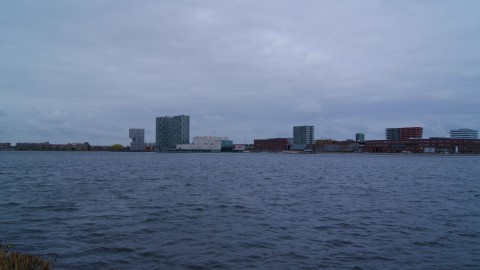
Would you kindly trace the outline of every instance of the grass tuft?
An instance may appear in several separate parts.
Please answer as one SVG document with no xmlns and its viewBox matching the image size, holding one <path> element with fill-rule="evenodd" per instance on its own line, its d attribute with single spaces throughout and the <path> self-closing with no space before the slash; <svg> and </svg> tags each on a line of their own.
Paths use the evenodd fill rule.
<svg viewBox="0 0 480 270">
<path fill-rule="evenodd" d="M 16 252 L 10 251 L 13 245 L 0 243 L 0 270 L 49 270 L 53 269 L 53 265 L 52 261 L 46 260 L 37 255 L 24 254 Z"/>
</svg>

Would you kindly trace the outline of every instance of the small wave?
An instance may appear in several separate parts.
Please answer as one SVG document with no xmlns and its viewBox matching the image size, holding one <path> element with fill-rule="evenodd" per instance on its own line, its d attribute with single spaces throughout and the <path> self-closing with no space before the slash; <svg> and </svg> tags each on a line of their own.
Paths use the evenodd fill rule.
<svg viewBox="0 0 480 270">
<path fill-rule="evenodd" d="M 332 228 L 331 226 L 317 226 L 312 228 L 315 230 L 321 231 L 325 231 L 328 230 Z"/>
<path fill-rule="evenodd" d="M 326 245 L 332 247 L 342 247 L 354 244 L 350 241 L 335 239 L 334 240 L 330 240 L 326 242 Z"/>
<path fill-rule="evenodd" d="M 148 218 L 143 221 L 145 223 L 156 222 L 160 220 L 159 218 Z"/>
<path fill-rule="evenodd" d="M 52 211 L 57 212 L 73 212 L 79 210 L 77 207 L 55 207 L 51 209 Z"/>
<path fill-rule="evenodd" d="M 302 254 L 300 254 L 296 252 L 290 252 L 288 253 L 282 254 L 283 257 L 284 255 L 284 257 L 293 259 L 298 260 L 306 260 L 310 259 L 310 257 Z"/>
<path fill-rule="evenodd" d="M 473 238 L 480 238 L 480 232 L 468 232 L 464 233 L 458 233 L 459 236 Z"/>
<path fill-rule="evenodd" d="M 420 246 L 437 247 L 444 247 L 448 245 L 443 244 L 438 241 L 425 241 L 419 242 L 421 241 L 415 241 L 414 244 Z"/>
<path fill-rule="evenodd" d="M 85 250 L 82 253 L 86 255 L 90 255 L 109 254 L 127 253 L 131 253 L 135 251 L 134 249 L 126 247 L 110 247 L 100 246 L 102 247 L 97 247 Z"/>
<path fill-rule="evenodd" d="M 7 202 L 9 203 L 4 203 L 0 204 L 0 207 L 15 207 L 20 205 L 19 203 L 15 202 Z"/>
<path fill-rule="evenodd" d="M 239 246 L 249 249 L 253 248 L 270 249 L 275 247 L 275 244 L 266 242 L 252 242 L 254 243 L 249 242 L 247 243 L 243 243 Z"/>
</svg>

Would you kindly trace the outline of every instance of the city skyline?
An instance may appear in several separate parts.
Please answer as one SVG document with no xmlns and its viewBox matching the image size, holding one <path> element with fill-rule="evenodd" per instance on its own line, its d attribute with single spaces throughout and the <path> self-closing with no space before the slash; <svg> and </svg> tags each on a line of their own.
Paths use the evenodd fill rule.
<svg viewBox="0 0 480 270">
<path fill-rule="evenodd" d="M 67 2 L 47 1 L 1 1 L 0 6 L 0 34 L 3 38 L 0 47 L 0 142 L 89 142 L 95 145 L 130 144 L 126 131 L 133 126 L 145 129 L 145 142 L 155 142 L 155 116 L 186 114 L 192 116 L 190 136 L 225 136 L 239 143 L 250 143 L 257 138 L 291 137 L 291 126 L 315 125 L 315 138 L 355 139 L 355 133 L 364 133 L 367 140 L 384 139 L 385 128 L 415 126 L 424 127 L 424 137 L 449 137 L 448 131 L 461 128 L 480 130 L 480 80 L 480 37 L 477 33 L 480 28 L 480 2 L 444 0 L 434 1 L 386 1 L 378 0 L 314 1 L 310 0 L 265 2 L 251 1 L 206 1 L 185 3 L 177 1 L 94 1 Z"/>
<path fill-rule="evenodd" d="M 268 137 L 257 137 L 253 136 L 252 142 L 245 142 L 236 141 L 235 144 L 253 144 L 253 140 L 276 139 L 274 138 L 291 139 L 294 144 L 296 132 L 302 137 L 307 137 L 314 143 L 318 140 L 328 140 L 345 141 L 350 140 L 354 141 L 391 140 L 403 140 L 411 138 L 457 138 L 478 139 L 478 130 L 473 130 L 466 128 L 458 128 L 447 131 L 448 135 L 436 136 L 424 136 L 423 131 L 425 127 L 408 127 L 384 128 L 384 138 L 368 138 L 368 134 L 358 132 L 347 138 L 337 138 L 326 136 L 316 137 L 315 126 L 304 125 L 302 126 L 292 126 L 293 130 L 291 134 L 286 136 Z M 190 139 L 197 137 L 211 136 L 218 137 L 218 135 L 207 134 L 199 135 L 190 135 L 190 115 L 183 114 L 175 116 L 166 116 L 156 117 L 155 134 L 153 140 L 145 139 L 145 128 L 129 128 L 127 133 L 128 137 L 128 142 L 120 145 L 127 146 L 131 146 L 137 139 L 132 138 L 138 138 L 145 147 L 148 144 L 159 146 L 162 137 L 168 137 L 167 133 L 174 132 L 179 144 L 190 144 Z M 38 143 L 51 142 L 51 140 L 46 139 L 38 141 L 14 141 L 13 144 L 18 143 Z M 163 135 L 159 135 L 159 131 L 171 129 L 172 124 L 179 126 L 168 132 Z M 171 142 L 166 143 L 171 151 L 177 143 Z M 80 143 L 80 141 L 59 142 L 65 144 Z M 408 131 L 405 136 L 401 136 L 402 129 Z M 12 143 L 11 141 L 0 141 L 0 143 Z M 410 134 L 415 134 L 415 136 L 407 136 Z M 116 144 L 120 142 L 113 142 L 110 144 Z M 462 135 L 451 135 L 453 133 Z M 138 142 L 135 148 L 138 148 Z M 88 142 L 88 140 L 82 140 Z"/>
</svg>

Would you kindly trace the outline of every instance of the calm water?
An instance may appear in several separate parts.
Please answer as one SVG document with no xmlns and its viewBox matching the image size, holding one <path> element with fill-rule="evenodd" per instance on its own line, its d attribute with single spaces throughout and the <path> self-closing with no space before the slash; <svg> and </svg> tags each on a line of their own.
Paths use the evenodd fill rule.
<svg viewBox="0 0 480 270">
<path fill-rule="evenodd" d="M 356 155 L 215 154 L 0 152 L 0 241 L 16 244 L 15 250 L 40 254 L 57 253 L 57 268 L 64 269 L 353 269 L 480 269 L 480 156 Z"/>
</svg>

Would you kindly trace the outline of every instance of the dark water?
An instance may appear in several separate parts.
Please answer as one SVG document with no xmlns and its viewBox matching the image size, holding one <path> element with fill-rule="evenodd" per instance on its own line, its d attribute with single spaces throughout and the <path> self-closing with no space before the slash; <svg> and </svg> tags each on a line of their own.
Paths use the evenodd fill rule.
<svg viewBox="0 0 480 270">
<path fill-rule="evenodd" d="M 64 269 L 342 269 L 480 269 L 480 156 L 358 155 L 219 154 L 94 153 L 0 152 L 0 241 L 15 244 L 16 250 L 38 254 L 57 253 L 57 268 Z"/>
</svg>

